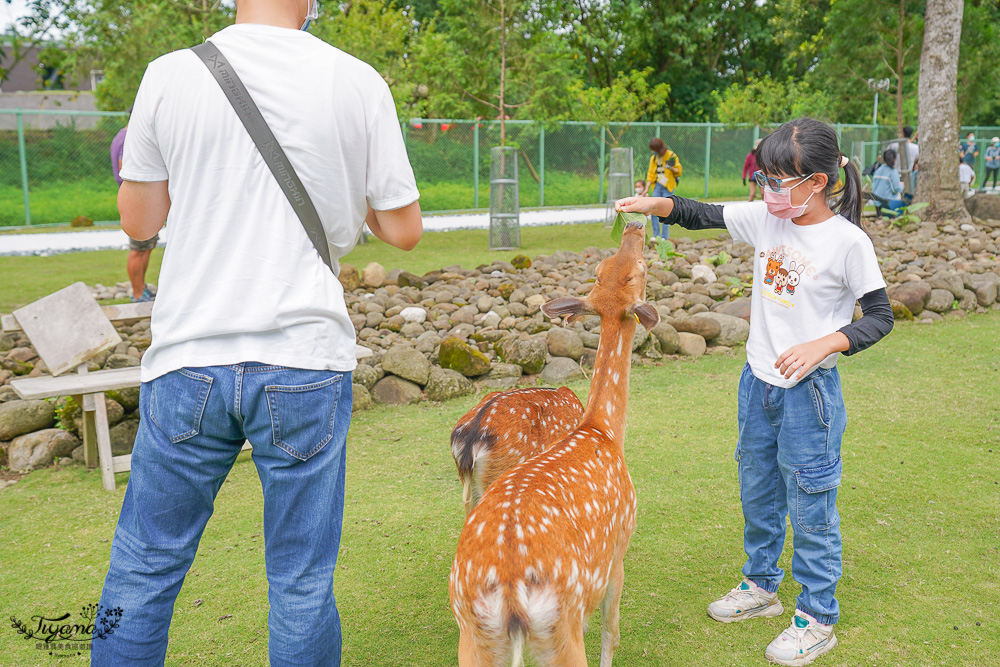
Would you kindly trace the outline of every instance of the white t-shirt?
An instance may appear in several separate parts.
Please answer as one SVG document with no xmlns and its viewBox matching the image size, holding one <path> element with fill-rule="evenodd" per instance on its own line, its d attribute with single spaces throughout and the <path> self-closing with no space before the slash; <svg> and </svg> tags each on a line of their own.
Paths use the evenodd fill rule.
<svg viewBox="0 0 1000 667">
<path fill-rule="evenodd" d="M 728 205 L 723 208 L 726 227 L 735 239 L 755 247 L 750 332 L 747 347 L 748 362 L 755 376 L 772 385 L 788 388 L 798 383 L 794 378 L 786 380 L 774 366 L 779 356 L 793 346 L 812 341 L 835 332 L 852 321 L 855 301 L 865 294 L 886 286 L 872 243 L 866 233 L 839 214 L 819 224 L 801 226 L 769 214 L 764 202 Z M 808 369 L 807 374 L 817 367 L 830 368 L 836 365 L 840 353 L 833 353 L 816 367 Z"/>
<path fill-rule="evenodd" d="M 971 184 L 975 177 L 975 172 L 971 166 L 963 162 L 959 166 L 959 181 L 963 184 Z"/>
<path fill-rule="evenodd" d="M 142 381 L 148 381 L 175 369 L 253 361 L 298 368 L 349 371 L 355 369 L 355 332 L 347 312 L 341 285 L 321 260 L 289 203 L 214 77 L 194 53 L 183 49 L 150 62 L 139 89 L 127 134 L 121 175 L 126 181 L 170 181 L 169 243 L 165 251 L 151 325 L 152 343 L 142 359 Z M 323 222 L 334 264 L 356 245 L 369 204 L 375 210 L 391 210 L 415 202 L 419 196 L 388 86 L 372 67 L 302 31 L 256 24 L 237 24 L 216 33 L 210 40 L 227 56 L 304 184 Z"/>
</svg>

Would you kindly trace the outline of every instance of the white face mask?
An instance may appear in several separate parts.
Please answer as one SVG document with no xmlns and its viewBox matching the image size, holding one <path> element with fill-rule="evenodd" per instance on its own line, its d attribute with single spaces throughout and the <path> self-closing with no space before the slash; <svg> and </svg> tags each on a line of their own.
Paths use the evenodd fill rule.
<svg viewBox="0 0 1000 667">
<path fill-rule="evenodd" d="M 309 8 L 305 17 L 305 19 L 300 29 L 304 31 L 308 30 L 310 22 L 318 17 L 318 0 L 309 0 Z"/>
</svg>

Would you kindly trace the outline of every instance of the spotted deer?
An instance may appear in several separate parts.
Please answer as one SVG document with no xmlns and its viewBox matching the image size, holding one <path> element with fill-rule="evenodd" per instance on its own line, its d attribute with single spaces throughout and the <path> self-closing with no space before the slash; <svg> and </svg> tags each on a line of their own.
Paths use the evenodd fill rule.
<svg viewBox="0 0 1000 667">
<path fill-rule="evenodd" d="M 510 662 L 519 666 L 526 647 L 542 665 L 587 665 L 583 636 L 587 619 L 599 605 L 602 610 L 601 667 L 610 667 L 619 639 L 619 611 L 624 575 L 624 558 L 636 521 L 636 496 L 623 454 L 632 342 L 637 321 L 651 330 L 659 320 L 656 310 L 643 302 L 647 270 L 642 255 L 644 232 L 642 224 L 627 224 L 618 252 L 598 264 L 596 284 L 586 298 L 562 297 L 542 306 L 549 317 L 595 314 L 601 316 L 601 334 L 587 407 L 578 426 L 559 442 L 504 474 L 488 489 L 463 526 L 449 580 L 450 602 L 460 630 L 459 663 L 462 667 L 484 667 Z"/>
<path fill-rule="evenodd" d="M 576 428 L 584 409 L 577 396 L 567 387 L 555 388 L 530 388 L 491 393 L 461 418 L 451 434 L 451 447 L 463 488 L 463 500 L 468 515 L 476 505 L 484 493 L 496 479 L 516 465 L 541 452 Z"/>
</svg>

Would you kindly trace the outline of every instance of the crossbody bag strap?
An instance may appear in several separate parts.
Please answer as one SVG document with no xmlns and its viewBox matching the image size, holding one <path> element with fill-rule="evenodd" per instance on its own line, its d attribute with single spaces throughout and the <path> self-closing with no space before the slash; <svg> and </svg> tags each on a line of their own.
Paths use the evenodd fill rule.
<svg viewBox="0 0 1000 667">
<path fill-rule="evenodd" d="M 222 89 L 288 200 L 316 250 L 325 264 L 333 271 L 327 238 L 317 211 L 312 201 L 292 165 L 274 136 L 258 108 L 229 62 L 214 44 L 208 41 L 191 48 L 211 73 Z"/>
</svg>

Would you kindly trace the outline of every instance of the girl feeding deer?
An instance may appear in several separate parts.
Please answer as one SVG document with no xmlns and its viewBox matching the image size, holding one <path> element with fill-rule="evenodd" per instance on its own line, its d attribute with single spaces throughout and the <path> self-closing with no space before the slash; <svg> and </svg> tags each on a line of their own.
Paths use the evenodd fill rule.
<svg viewBox="0 0 1000 667">
<path fill-rule="evenodd" d="M 893 328 L 893 316 L 872 242 L 861 226 L 861 191 L 858 171 L 839 150 L 836 133 L 826 124 L 805 117 L 786 123 L 762 141 L 757 152 L 758 171 L 754 175 L 765 201 L 719 206 L 679 198 L 632 197 L 617 201 L 616 209 L 662 216 L 666 222 L 690 229 L 727 228 L 735 240 L 754 246 L 754 283 L 746 364 L 739 382 L 737 459 L 747 558 L 739 585 L 708 606 L 709 617 L 724 623 L 783 614 L 777 591 L 785 573 L 777 565 L 785 540 L 786 514 L 793 530 L 792 576 L 802 585 L 791 624 L 766 647 L 765 658 L 781 665 L 805 665 L 837 646 L 833 627 L 841 613 L 835 590 L 842 571 L 840 520 L 835 501 L 842 471 L 841 444 L 847 421 L 836 362 L 840 353 L 851 355 L 874 345 Z M 832 191 L 843 167 L 845 187 L 838 193 Z M 852 323 L 855 301 L 859 300 L 864 316 Z M 840 194 L 833 211 L 827 198 Z"/>
</svg>

